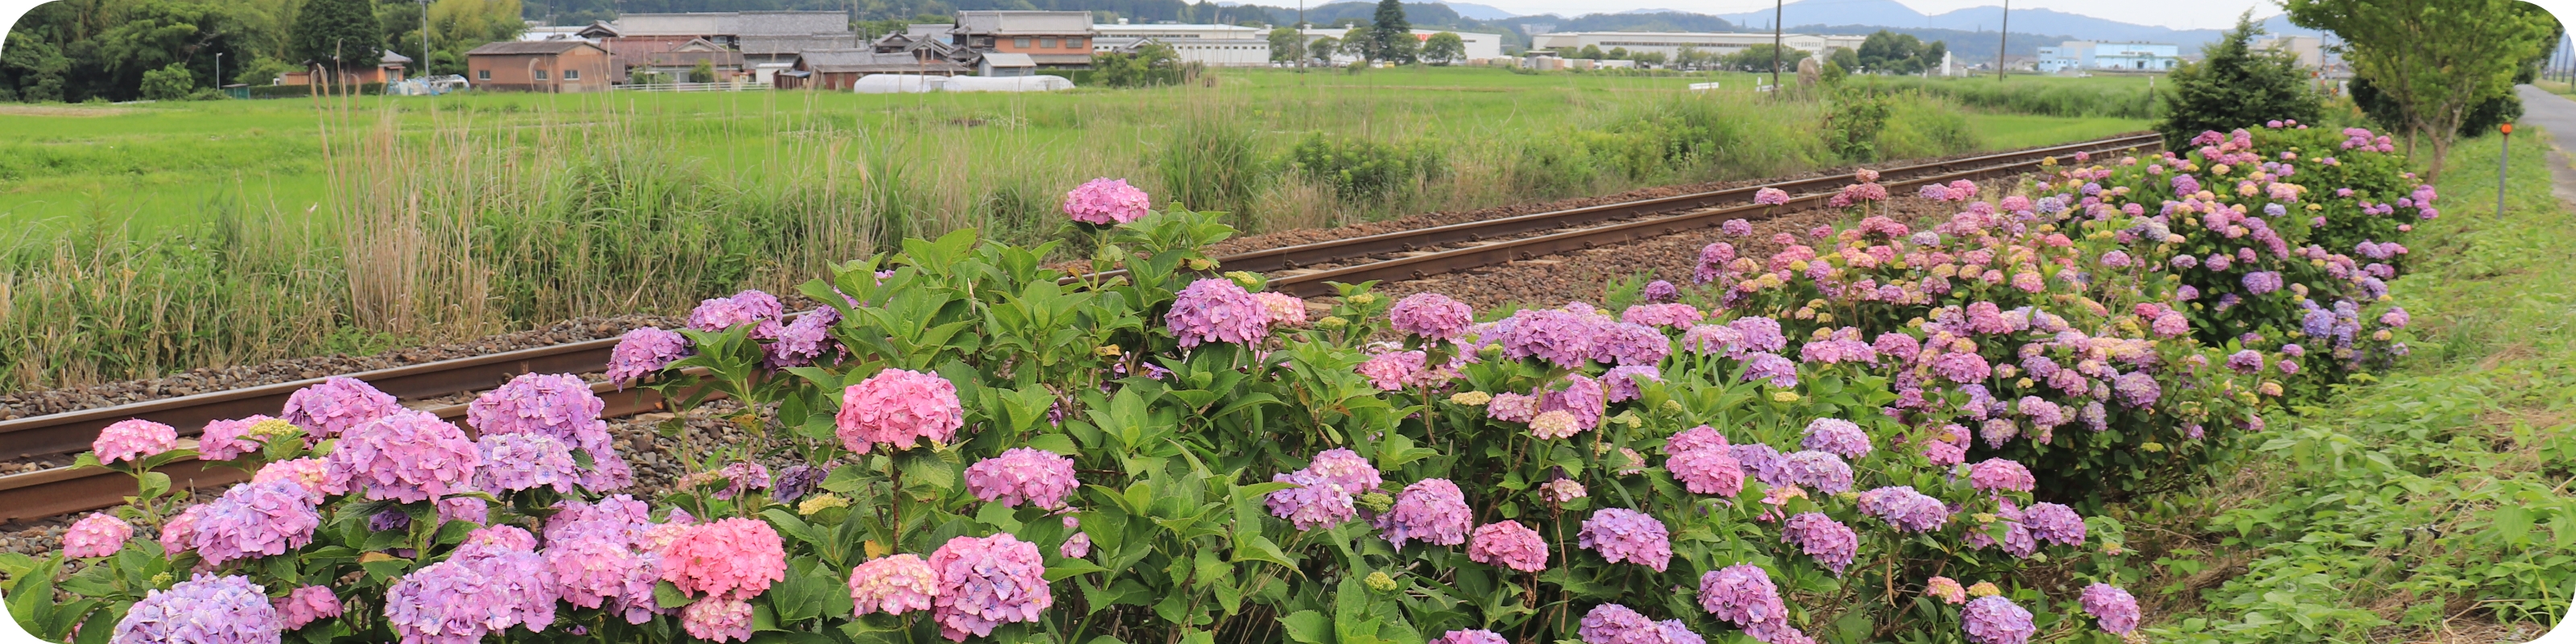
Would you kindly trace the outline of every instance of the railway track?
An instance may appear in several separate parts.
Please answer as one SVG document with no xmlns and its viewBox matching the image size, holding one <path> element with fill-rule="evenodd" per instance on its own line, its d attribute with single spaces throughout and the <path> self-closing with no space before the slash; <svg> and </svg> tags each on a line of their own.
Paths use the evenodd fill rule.
<svg viewBox="0 0 2576 644">
<path fill-rule="evenodd" d="M 1270 273 L 1272 289 L 1308 298 L 1333 293 L 1329 283 L 1413 279 L 1644 239 L 1718 224 L 1732 218 L 1752 219 L 1819 206 L 1851 178 L 1835 175 L 1325 241 L 1217 258 L 1226 269 Z M 317 378 L 0 422 L 0 453 L 19 459 L 63 457 L 86 450 L 101 428 L 127 418 L 153 419 L 191 434 L 208 421 L 276 412 L 293 391 L 322 381 Z M 603 370 L 617 339 L 602 339 L 349 374 L 405 401 L 427 400 L 491 389 L 522 373 L 589 373 Z M 0 477 L 0 522 L 30 519 L 114 506 L 133 490 L 131 480 L 117 472 L 56 467 Z M 1880 182 L 1892 192 L 1928 183 L 1992 178 L 2030 172 L 2046 159 L 2076 154 L 2162 148 L 2158 135 L 2142 134 L 1882 169 Z M 176 486 L 201 488 L 226 485 L 248 479 L 248 473 L 191 460 L 164 467 Z M 597 383 L 592 388 L 607 402 L 606 416 L 619 417 L 657 410 L 662 401 L 656 392 Z M 1778 206 L 1751 205 L 1752 195 L 1765 187 L 1791 193 L 1789 203 Z M 467 405 L 457 404 L 428 409 L 445 420 L 462 420 Z"/>
</svg>

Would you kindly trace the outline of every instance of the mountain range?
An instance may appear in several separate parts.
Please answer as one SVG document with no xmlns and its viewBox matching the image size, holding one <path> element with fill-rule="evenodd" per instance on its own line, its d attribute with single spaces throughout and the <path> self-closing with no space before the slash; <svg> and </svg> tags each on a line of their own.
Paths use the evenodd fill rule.
<svg viewBox="0 0 2576 644">
<path fill-rule="evenodd" d="M 1965 31 L 1996 31 L 2004 21 L 2002 6 L 1971 7 L 1928 16 L 1894 0 L 1801 0 L 1782 5 L 1780 22 L 1797 31 L 1813 26 L 1862 26 L 1898 29 L 1941 29 Z M 2059 34 L 2077 39 L 2114 42 L 2148 42 L 2178 44 L 2189 52 L 2222 36 L 2223 29 L 2179 29 L 2150 25 L 2141 25 L 2044 9 L 2020 9 L 2010 13 L 2010 27 L 2016 33 Z M 1774 20 L 1772 10 L 1718 15 L 1748 29 L 1768 29 Z M 2291 25 L 2284 14 L 2259 21 L 2265 32 L 2276 35 L 2316 35 L 2320 32 Z"/>
</svg>

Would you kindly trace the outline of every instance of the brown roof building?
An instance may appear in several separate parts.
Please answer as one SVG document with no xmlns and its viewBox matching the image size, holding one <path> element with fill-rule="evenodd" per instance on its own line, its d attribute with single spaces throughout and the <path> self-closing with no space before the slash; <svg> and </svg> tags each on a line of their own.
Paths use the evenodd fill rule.
<svg viewBox="0 0 2576 644">
<path fill-rule="evenodd" d="M 979 51 L 1027 54 L 1039 68 L 1086 68 L 1091 62 L 1091 39 L 1095 36 L 1090 13 L 1082 11 L 1004 11 L 959 11 L 957 26 L 953 29 L 954 44 Z"/>
<path fill-rule="evenodd" d="M 492 90 L 545 92 L 552 93 L 604 91 L 611 83 L 612 61 L 607 51 L 596 45 L 578 40 L 520 42 L 508 41 L 488 43 L 468 52 L 469 79 L 473 86 Z"/>
<path fill-rule="evenodd" d="M 970 73 L 971 69 L 943 59 L 925 59 L 906 52 L 879 53 L 871 49 L 807 50 L 800 55 L 789 72 L 778 75 L 772 83 L 779 89 L 801 88 L 840 91 L 847 91 L 859 77 L 871 74 L 901 74 L 955 76 Z"/>
</svg>

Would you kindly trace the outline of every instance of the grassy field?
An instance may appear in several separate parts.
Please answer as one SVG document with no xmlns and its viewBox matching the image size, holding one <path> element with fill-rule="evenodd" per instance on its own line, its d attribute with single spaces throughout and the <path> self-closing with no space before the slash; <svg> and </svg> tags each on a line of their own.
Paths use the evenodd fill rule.
<svg viewBox="0 0 2576 644">
<path fill-rule="evenodd" d="M 1660 77 L 1429 68 L 1346 72 L 1228 71 L 1182 87 L 1041 94 L 876 95 L 800 92 L 564 95 L 484 94 L 14 108 L 0 120 L 0 219 L 13 230 L 0 248 L 0 389 L 147 377 L 191 367 L 463 338 L 598 312 L 681 311 L 701 298 L 747 287 L 780 288 L 831 263 L 878 251 L 882 241 L 970 227 L 1020 243 L 1059 235 L 1061 193 L 1093 177 L 1126 177 L 1164 202 L 1226 212 L 1245 231 L 1328 226 L 1429 210 L 1458 210 L 1707 180 L 1764 177 L 1844 165 L 2071 141 L 2144 128 L 2140 119 L 2016 115 L 1916 92 L 1882 91 L 1890 114 L 1863 148 L 1838 147 L 1828 123 L 1843 100 L 1756 95 L 1751 75 Z M 1724 89 L 1694 94 L 1686 85 L 1713 80 Z"/>
</svg>

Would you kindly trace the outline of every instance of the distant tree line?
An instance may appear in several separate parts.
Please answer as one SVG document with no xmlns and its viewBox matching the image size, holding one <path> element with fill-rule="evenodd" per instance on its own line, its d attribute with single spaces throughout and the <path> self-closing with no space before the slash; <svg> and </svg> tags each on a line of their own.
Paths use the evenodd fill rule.
<svg viewBox="0 0 2576 644">
<path fill-rule="evenodd" d="M 516 37 L 522 28 L 518 0 L 438 0 L 428 5 L 429 52 L 421 49 L 422 10 L 413 0 L 66 0 L 37 5 L 11 29 L 0 52 L 0 101 L 61 101 L 171 99 L 211 96 L 215 87 L 235 83 L 266 85 L 279 74 L 317 64 L 329 68 L 363 68 L 377 65 L 386 49 L 430 64 L 432 73 L 462 73 L 464 51 L 488 42 Z"/>
</svg>

